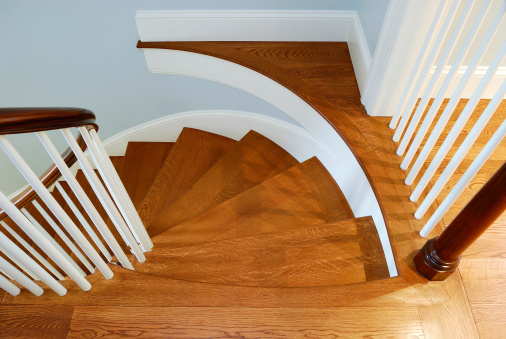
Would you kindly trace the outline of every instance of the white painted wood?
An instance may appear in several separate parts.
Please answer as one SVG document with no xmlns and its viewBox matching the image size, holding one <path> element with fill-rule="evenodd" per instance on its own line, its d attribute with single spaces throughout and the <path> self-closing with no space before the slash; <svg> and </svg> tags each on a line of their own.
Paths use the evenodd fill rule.
<svg viewBox="0 0 506 339">
<path fill-rule="evenodd" d="M 423 237 L 426 237 L 435 226 L 441 219 L 457 199 L 494 151 L 506 135 L 506 119 L 494 134 L 492 137 L 460 179 L 452 190 L 426 224 L 419 234 Z"/>
<path fill-rule="evenodd" d="M 103 207 L 113 222 L 124 242 L 129 246 L 131 250 L 140 262 L 145 262 L 145 257 L 127 226 L 120 213 L 117 209 L 114 203 L 90 164 L 86 158 L 83 152 L 77 143 L 69 129 L 63 129 L 61 130 L 67 142 L 76 156 L 80 166 Z"/>
<path fill-rule="evenodd" d="M 129 210 L 124 198 L 119 189 L 107 163 L 102 156 L 96 144 L 89 133 L 87 129 L 83 127 L 78 127 L 81 135 L 85 141 L 92 159 L 98 170 L 108 190 L 120 212 L 137 242 L 145 252 L 151 249 L 150 245 L 134 219 L 130 210 Z"/>
<path fill-rule="evenodd" d="M 348 48 L 352 62 L 360 93 L 364 93 L 367 83 L 372 60 L 371 56 L 360 19 L 357 13 L 353 13 L 353 18 L 347 41 Z"/>
<path fill-rule="evenodd" d="M 2 225 L 13 238 L 19 243 L 33 256 L 47 269 L 55 276 L 62 281 L 65 277 L 57 270 L 29 244 L 21 237 L 8 225 L 4 221 L 0 221 L 0 225 Z"/>
<path fill-rule="evenodd" d="M 322 116 L 303 100 L 292 92 L 271 79 L 261 74 L 242 66 L 220 59 L 195 53 L 170 50 L 144 49 L 149 70 L 153 73 L 186 75 L 211 80 L 237 88 L 256 96 L 275 106 L 296 121 L 316 139 L 328 147 L 334 156 L 333 164 L 324 164 L 336 180 L 346 197 L 356 217 L 372 215 L 382 242 L 390 272 L 392 276 L 397 275 L 395 264 L 381 210 L 366 176 L 355 157 L 344 141 Z"/>
<path fill-rule="evenodd" d="M 17 286 L 13 284 L 7 279 L 2 275 L 0 273 L 0 288 L 2 289 L 13 296 L 15 296 L 19 295 L 20 291 L 20 290 Z"/>
<path fill-rule="evenodd" d="M 486 15 L 490 9 L 492 4 L 492 0 L 485 0 L 481 9 L 474 21 L 470 31 L 467 34 L 467 36 L 445 80 L 441 86 L 426 115 L 401 164 L 401 169 L 407 170 L 420 146 L 444 100 L 446 92 L 453 80 L 458 70 L 462 65 L 464 59 L 470 51 L 471 44 L 475 39 L 479 30 L 484 22 Z M 479 62 L 484 54 L 496 31 L 494 24 L 499 25 L 503 14 L 499 12 L 493 25 L 493 30 L 489 32 L 486 40 L 482 41 L 480 48 L 474 58 L 476 60 L 475 67 Z M 456 108 L 457 102 L 460 98 L 461 90 L 452 95 L 452 99 Z M 458 89 L 463 89 L 467 83 L 464 82 Z M 453 110 L 448 104 L 445 110 Z M 469 70 L 470 75 L 474 69 L 472 66 Z M 442 70 L 441 63 L 438 67 Z M 404 147 L 407 147 L 407 140 Z"/>
<path fill-rule="evenodd" d="M 87 268 L 90 272 L 94 272 L 95 268 L 91 265 L 87 259 L 70 239 L 62 230 L 48 213 L 42 208 L 38 202 L 34 200 L 32 203 L 33 205 L 43 217 L 46 222 L 51 226 L 56 233 L 76 256 Z M 77 271 L 84 277 L 87 275 L 56 241 L 40 224 L 24 207 L 21 211 L 32 224 L 38 232 L 48 240 L 54 247 L 74 268 Z"/>
<path fill-rule="evenodd" d="M 62 296 L 66 294 L 67 290 L 38 264 L 23 251 L 13 242 L 0 231 L 0 247 L 12 257 L 15 257 L 38 276 L 44 284 L 45 284 L 59 295 Z M 1 191 L 0 193 L 0 201 L 1 206 L 6 212 L 16 223 L 22 229 L 30 236 L 29 232 L 27 232 L 23 229 L 29 229 L 29 227 L 25 227 L 28 221 L 5 196 Z M 43 250 L 59 265 L 58 255 L 53 256 L 54 251 L 50 249 L 50 246 L 46 246 L 39 238 L 35 237 L 37 241 L 32 238 L 37 244 Z M 76 272 L 73 272 L 73 276 L 78 277 L 76 282 L 82 288 L 88 291 L 91 286 L 85 279 Z M 62 265 L 72 271 L 71 266 Z M 4 203 L 6 199 L 10 203 L 4 204 Z M 18 212 L 11 213 L 13 209 Z M 44 249 L 49 247 L 49 252 Z M 53 257 L 58 259 L 53 259 Z"/>
<path fill-rule="evenodd" d="M 419 89 L 415 92 L 415 88 L 416 80 L 422 77 L 421 73 L 423 65 L 425 64 L 429 55 L 429 51 L 431 51 L 434 45 L 434 40 L 437 34 L 437 29 L 441 24 L 446 7 L 450 2 L 446 0 L 441 1 L 429 30 L 427 34 L 418 57 L 414 65 L 407 83 L 398 104 L 389 126 L 392 130 L 396 128 L 402 114 L 408 114 L 413 110 L 405 109 L 408 103 L 408 99 L 411 98 L 418 97 L 420 92 Z"/>
<path fill-rule="evenodd" d="M 62 226 L 65 227 L 68 232 L 86 254 L 106 278 L 110 279 L 113 275 L 112 271 L 102 259 L 61 207 L 45 187 L 35 173 L 31 169 L 21 156 L 12 145 L 5 136 L 0 136 L 0 145 L 17 168 L 33 188 L 38 195 L 59 221 Z"/>
<path fill-rule="evenodd" d="M 67 182 L 75 195 L 106 242 L 123 266 L 132 270 L 133 267 L 104 221 L 93 204 L 88 197 L 69 168 L 65 163 L 63 159 L 45 132 L 38 132 L 37 134 L 40 140 L 48 152 L 53 161 L 61 172 L 63 177 Z M 111 255 L 96 235 L 92 235 L 94 240 L 100 248 L 108 261 L 112 259 Z M 84 226 L 89 228 L 94 233 L 94 232 L 78 210 L 74 211 L 75 207 L 71 199 L 67 199 L 70 201 L 69 205 Z M 69 197 L 60 186 L 60 191 L 65 198 Z"/>
<path fill-rule="evenodd" d="M 7 274 L 14 280 L 24 287 L 32 293 L 37 296 L 43 295 L 43 289 L 15 267 L 8 262 L 4 258 L 0 257 L 0 269 Z"/>
<path fill-rule="evenodd" d="M 102 242 L 95 232 L 81 213 L 70 197 L 68 195 L 59 182 L 57 181 L 56 186 L 59 191 L 67 204 L 80 223 L 100 250 L 107 260 L 111 262 L 112 256 Z"/>
<path fill-rule="evenodd" d="M 429 83 L 425 86 L 423 94 L 412 117 L 406 130 L 403 129 L 407 124 L 407 114 L 405 114 L 394 135 L 394 141 L 399 141 L 402 134 L 403 136 L 396 153 L 399 155 L 403 155 L 412 137 L 415 130 L 418 125 L 431 97 L 432 92 L 435 87 L 436 81 L 441 74 L 451 55 L 459 38 L 472 9 L 474 1 L 472 0 L 467 0 L 466 5 L 453 31 L 435 70 L 433 75 L 430 79 Z M 443 39 L 439 39 L 446 37 L 449 28 L 449 24 L 446 30 L 442 29 L 435 44 L 433 51 L 438 51 L 443 45 Z M 434 60 L 432 52 L 429 58 L 430 63 L 426 64 L 424 68 L 429 70 Z M 425 79 L 420 78 L 419 82 L 425 81 Z M 418 99 L 412 97 L 412 101 Z M 447 24 L 448 20 L 445 20 L 445 24 Z M 449 16 L 448 19 L 453 16 Z"/>
<path fill-rule="evenodd" d="M 347 41 L 351 22 L 356 11 L 232 11 L 227 10 L 217 11 L 210 10 L 206 11 L 191 11 L 156 10 L 152 11 L 137 11 L 135 18 L 141 41 Z"/>
<path fill-rule="evenodd" d="M 89 133 L 95 144 L 99 153 L 106 166 L 106 170 L 113 181 L 116 191 L 121 197 L 120 201 L 121 201 L 129 219 L 134 223 L 140 235 L 140 238 L 143 239 L 143 245 L 148 251 L 152 249 L 153 245 L 149 235 L 136 210 L 120 178 L 116 171 L 114 166 L 101 141 L 96 131 L 93 128 Z M 83 133 L 85 128 L 80 128 Z"/>
<path fill-rule="evenodd" d="M 506 41 L 501 50 L 492 63 L 483 79 L 459 116 L 457 120 L 434 157 L 430 164 L 417 185 L 410 198 L 413 201 L 417 201 L 421 194 L 436 171 L 444 159 L 458 136 L 461 132 L 477 105 L 487 85 L 491 80 L 496 70 L 506 55 Z M 457 95 L 451 99 L 444 111 L 426 143 L 422 149 L 405 182 L 409 185 L 413 183 L 423 165 L 450 118 L 459 100 L 458 92 Z"/>
<path fill-rule="evenodd" d="M 446 184 L 454 172 L 476 140 L 501 102 L 506 92 L 506 81 L 505 81 L 496 95 L 490 102 L 459 148 L 455 154 L 424 200 L 415 214 L 416 219 L 421 219 L 430 206 Z"/>
<path fill-rule="evenodd" d="M 9 256 L 8 253 L 6 253 L 0 246 L 0 252 L 2 253 L 16 265 L 30 277 L 31 279 L 36 280 L 40 280 L 36 275 L 20 262 L 17 258 Z M 1 269 L 0 270 L 6 273 L 8 273 L 8 271 L 5 271 Z M 11 275 L 7 275 L 13 279 Z"/>
</svg>

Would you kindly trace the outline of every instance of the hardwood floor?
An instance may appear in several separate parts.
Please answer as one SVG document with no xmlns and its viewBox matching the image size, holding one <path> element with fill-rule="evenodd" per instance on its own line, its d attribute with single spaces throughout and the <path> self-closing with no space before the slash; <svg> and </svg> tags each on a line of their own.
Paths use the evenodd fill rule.
<svg viewBox="0 0 506 339">
<path fill-rule="evenodd" d="M 402 158 L 395 155 L 396 144 L 391 140 L 393 133 L 387 126 L 389 119 L 368 117 L 362 107 L 346 44 L 315 45 L 314 50 L 297 53 L 309 45 L 274 43 L 228 43 L 230 47 L 253 55 L 290 71 L 285 80 L 292 81 L 297 77 L 305 77 L 304 81 L 322 92 L 330 92 L 332 105 L 322 108 L 330 122 L 343 127 L 342 118 L 352 121 L 360 132 L 359 146 L 366 142 L 375 151 L 367 159 L 366 147 L 355 149 L 366 159 L 364 163 L 384 205 L 396 254 L 406 260 L 398 265 L 404 277 L 350 285 L 276 289 L 250 286 L 227 286 L 218 290 L 210 283 L 175 280 L 130 272 L 114 266 L 115 279 L 107 281 L 95 275 L 89 276 L 94 288 L 88 292 L 81 291 L 71 282 L 65 281 L 69 294 L 62 298 L 48 292 L 47 299 L 33 298 L 24 291 L 16 298 L 0 293 L 0 338 L 72 338 L 95 337 L 182 338 L 306 338 L 361 337 L 468 338 L 503 338 L 506 333 L 506 217 L 502 217 L 465 253 L 458 271 L 444 282 L 427 282 L 412 271 L 411 258 L 426 240 L 417 235 L 422 223 L 411 216 L 417 208 L 408 198 L 413 188 L 402 184 L 406 173 L 398 167 Z M 506 160 L 504 141 L 449 215 L 453 215 L 493 172 L 498 163 Z M 489 137 L 500 119 L 506 115 L 506 100 L 498 110 L 498 121 L 490 123 L 485 134 Z M 307 68 L 286 62 L 287 59 L 313 62 Z M 445 216 L 432 235 L 437 235 L 451 219 Z M 307 217 L 318 218 L 320 206 L 308 210 Z M 106 287 L 114 283 L 122 287 L 111 290 Z M 331 57 L 333 62 L 327 67 L 322 63 Z M 356 131 L 352 129 L 348 136 L 353 139 Z M 224 148 L 229 149 L 228 141 L 223 140 Z M 432 210 L 442 201 L 441 195 Z M 459 108 L 466 104 L 462 101 Z"/>
</svg>

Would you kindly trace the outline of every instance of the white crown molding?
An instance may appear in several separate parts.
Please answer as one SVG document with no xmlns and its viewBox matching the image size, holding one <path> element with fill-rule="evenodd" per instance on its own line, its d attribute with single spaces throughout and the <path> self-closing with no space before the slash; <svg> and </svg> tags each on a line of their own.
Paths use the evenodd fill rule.
<svg viewBox="0 0 506 339">
<path fill-rule="evenodd" d="M 362 93 L 365 89 L 371 63 L 371 56 L 359 18 L 356 11 L 138 11 L 135 17 L 141 41 L 307 41 L 336 41 L 347 42 L 360 91 Z"/>
</svg>

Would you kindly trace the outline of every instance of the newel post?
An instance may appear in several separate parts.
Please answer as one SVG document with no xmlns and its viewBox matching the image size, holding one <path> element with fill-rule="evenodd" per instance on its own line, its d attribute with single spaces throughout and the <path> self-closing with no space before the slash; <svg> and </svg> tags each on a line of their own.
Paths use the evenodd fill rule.
<svg viewBox="0 0 506 339">
<path fill-rule="evenodd" d="M 417 271 L 423 276 L 429 280 L 440 281 L 445 280 L 457 267 L 459 263 L 461 254 L 501 215 L 506 208 L 506 161 L 502 166 L 474 197 L 444 231 L 441 235 L 428 241 L 416 256 L 414 260 Z"/>
</svg>

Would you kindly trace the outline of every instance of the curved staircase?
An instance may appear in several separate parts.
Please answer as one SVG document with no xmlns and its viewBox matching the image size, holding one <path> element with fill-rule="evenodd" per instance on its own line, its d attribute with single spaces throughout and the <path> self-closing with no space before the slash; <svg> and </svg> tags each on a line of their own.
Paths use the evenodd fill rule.
<svg viewBox="0 0 506 339">
<path fill-rule="evenodd" d="M 62 282 L 69 291 L 66 297 L 84 303 L 88 300 L 107 303 L 117 297 L 126 303 L 129 294 L 143 304 L 154 295 L 166 295 L 159 300 L 176 302 L 183 292 L 208 293 L 206 305 L 246 303 L 255 304 L 259 295 L 294 293 L 315 293 L 320 288 L 365 282 L 390 277 L 382 248 L 371 217 L 355 218 L 344 196 L 333 179 L 316 157 L 300 163 L 280 147 L 255 131 L 251 131 L 238 141 L 195 129 L 185 128 L 175 143 L 145 142 L 130 143 L 124 157 L 113 157 L 113 162 L 154 243 L 153 251 L 146 253 L 146 262 L 134 264 L 135 272 L 119 267 L 114 268 L 115 278 L 106 281 L 99 272 L 87 276 L 93 287 L 85 293 L 70 281 Z M 77 201 L 66 183 L 62 182 L 53 192 L 53 196 L 68 211 L 60 189 Z M 76 176 L 92 201 L 98 201 L 80 170 Z M 88 275 L 95 270 L 74 255 L 73 258 Z M 48 231 L 67 252 L 71 253 L 67 245 L 47 227 Z M 37 299 L 41 301 L 56 298 L 56 294 L 49 291 Z M 44 225 L 44 220 L 28 207 L 36 219 Z M 22 293 L 16 299 L 33 299 L 30 295 Z M 106 212 L 97 204 L 101 216 L 107 221 Z M 266 305 L 272 305 L 273 300 L 266 298 Z"/>
</svg>

